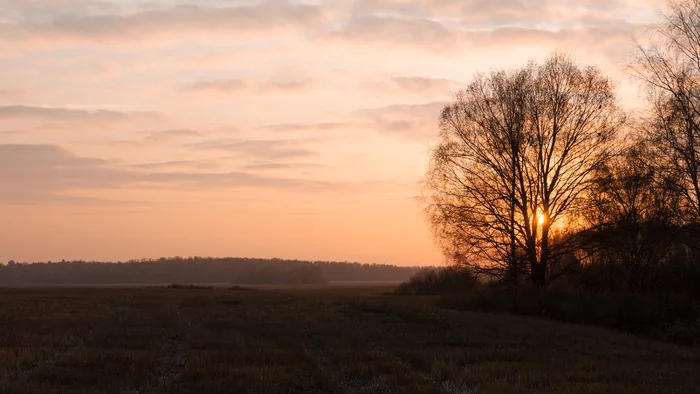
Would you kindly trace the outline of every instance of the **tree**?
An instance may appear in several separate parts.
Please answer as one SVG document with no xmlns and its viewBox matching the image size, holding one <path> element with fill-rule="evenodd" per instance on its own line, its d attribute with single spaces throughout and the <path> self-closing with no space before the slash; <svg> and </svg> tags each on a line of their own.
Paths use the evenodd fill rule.
<svg viewBox="0 0 700 394">
<path fill-rule="evenodd" d="M 649 42 L 645 44 L 637 43 L 637 57 L 631 67 L 632 73 L 642 81 L 647 88 L 648 96 L 651 107 L 646 126 L 648 137 L 656 148 L 656 154 L 664 166 L 664 173 L 668 184 L 681 198 L 681 216 L 687 223 L 696 223 L 700 217 L 700 0 L 682 0 L 670 2 L 664 23 L 654 26 Z"/>
<path fill-rule="evenodd" d="M 592 184 L 592 172 L 611 157 L 612 142 L 625 121 L 613 91 L 613 84 L 594 67 L 578 67 L 565 55 L 554 54 L 541 65 L 534 63 L 515 71 L 500 71 L 478 76 L 442 111 L 440 119 L 440 141 L 433 151 L 425 185 L 426 211 L 437 240 L 450 260 L 456 264 L 467 265 L 514 284 L 526 279 L 541 287 L 558 278 L 572 261 L 570 257 L 575 248 L 576 238 L 571 217 L 578 210 Z"/>
<path fill-rule="evenodd" d="M 590 241 L 585 247 L 596 249 L 592 256 L 592 261 L 613 268 L 607 271 L 619 273 L 615 278 L 607 278 L 609 282 L 624 283 L 628 291 L 653 290 L 657 281 L 660 266 L 668 260 L 678 239 L 678 216 L 675 211 L 678 204 L 678 196 L 666 187 L 662 174 L 663 168 L 656 163 L 653 151 L 641 138 L 635 137 L 631 145 L 621 150 L 620 154 L 596 170 L 595 179 L 589 201 L 589 207 L 582 212 L 582 217 L 587 223 L 587 234 Z"/>
</svg>

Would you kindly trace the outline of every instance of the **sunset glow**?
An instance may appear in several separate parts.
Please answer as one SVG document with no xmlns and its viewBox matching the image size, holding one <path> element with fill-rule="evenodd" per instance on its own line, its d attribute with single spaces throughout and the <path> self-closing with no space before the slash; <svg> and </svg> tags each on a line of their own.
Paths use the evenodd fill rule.
<svg viewBox="0 0 700 394">
<path fill-rule="evenodd" d="M 502 1 L 493 3 L 457 0 L 422 2 L 405 0 L 237 1 L 0 0 L 0 243 L 0 262 L 72 259 L 107 260 L 168 256 L 241 256 L 419 265 L 443 263 L 418 201 L 430 151 L 437 138 L 439 110 L 478 72 L 519 66 L 559 48 L 583 64 L 595 64 L 618 83 L 625 107 L 640 107 L 639 89 L 626 75 L 623 67 L 634 45 L 629 36 L 643 32 L 647 23 L 657 19 L 658 2 L 651 0 Z M 538 216 L 540 227 L 547 218 Z"/>
</svg>

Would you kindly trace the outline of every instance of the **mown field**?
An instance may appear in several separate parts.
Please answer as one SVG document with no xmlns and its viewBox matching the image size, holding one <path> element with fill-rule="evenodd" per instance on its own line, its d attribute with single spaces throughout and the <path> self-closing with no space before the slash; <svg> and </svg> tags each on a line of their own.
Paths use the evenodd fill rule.
<svg viewBox="0 0 700 394">
<path fill-rule="evenodd" d="M 94 288 L 0 288 L 0 393 L 477 393 L 700 393 L 700 350 L 673 346 L 598 328 L 563 324 L 540 319 L 455 311 L 437 307 L 433 298 L 383 295 L 391 289 L 382 286 L 349 288 L 333 286 L 299 289 L 272 288 L 256 291 L 242 289 Z"/>
</svg>

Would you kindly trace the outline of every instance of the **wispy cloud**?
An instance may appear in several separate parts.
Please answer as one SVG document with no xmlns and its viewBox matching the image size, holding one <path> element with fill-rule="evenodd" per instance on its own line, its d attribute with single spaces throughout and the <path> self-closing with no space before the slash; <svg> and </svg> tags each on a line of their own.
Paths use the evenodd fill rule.
<svg viewBox="0 0 700 394">
<path fill-rule="evenodd" d="M 399 104 L 359 110 L 354 113 L 358 116 L 370 120 L 374 129 L 380 132 L 388 133 L 405 138 L 421 140 L 432 139 L 437 134 L 436 131 L 437 120 L 441 111 L 448 102 L 430 102 L 430 103 L 407 105 Z"/>
<path fill-rule="evenodd" d="M 419 104 L 395 104 L 374 108 L 365 109 L 356 111 L 356 114 L 375 118 L 379 117 L 394 116 L 417 116 L 421 117 L 428 116 L 437 116 L 440 112 L 449 102 L 444 101 Z"/>
<path fill-rule="evenodd" d="M 214 160 L 177 160 L 173 161 L 153 162 L 130 165 L 132 168 L 140 170 L 174 170 L 178 169 L 180 170 L 184 169 L 191 170 L 200 170 L 221 168 L 221 164 Z"/>
<path fill-rule="evenodd" d="M 321 7 L 310 5 L 299 5 L 282 2 L 269 2 L 256 5 L 213 7 L 201 6 L 190 4 L 161 9 L 129 12 L 119 12 L 113 8 L 114 13 L 105 12 L 99 13 L 91 12 L 91 3 L 82 7 L 74 7 L 72 13 L 43 13 L 37 9 L 28 10 L 14 18 L 10 18 L 0 25 L 0 39 L 9 40 L 41 39 L 54 41 L 68 39 L 101 43 L 139 41 L 171 37 L 175 31 L 179 35 L 190 33 L 248 34 L 255 33 L 266 33 L 291 27 L 302 28 L 322 22 L 325 15 Z"/>
<path fill-rule="evenodd" d="M 186 129 L 170 129 L 172 130 L 167 130 L 152 132 L 147 135 L 144 139 L 148 141 L 155 142 L 170 142 L 184 139 L 201 138 L 203 134 L 199 131 Z"/>
<path fill-rule="evenodd" d="M 272 170 L 290 170 L 292 169 L 297 170 L 302 169 L 319 168 L 324 166 L 320 164 L 308 163 L 300 163 L 278 162 L 268 162 L 266 163 L 257 163 L 245 165 L 244 168 L 248 170 L 259 170 L 263 171 Z"/>
<path fill-rule="evenodd" d="M 310 140 L 306 139 L 287 139 L 283 140 L 227 140 L 203 142 L 194 145 L 193 149 L 207 151 L 224 151 L 230 153 L 252 158 L 273 159 L 297 158 L 317 156 L 320 153 L 306 147 Z"/>
<path fill-rule="evenodd" d="M 0 144 L 0 183 L 13 186 L 0 189 L 0 203 L 21 204 L 33 204 L 45 202 L 79 202 L 88 197 L 80 192 L 129 188 L 135 189 L 152 188 L 181 189 L 204 189 L 253 188 L 293 190 L 312 192 L 361 189 L 361 185 L 349 183 L 279 176 L 266 176 L 242 170 L 218 172 L 183 170 L 182 165 L 190 166 L 192 162 L 184 161 L 125 167 L 116 162 L 92 158 L 79 157 L 56 145 Z M 249 170 L 264 170 L 266 165 L 260 164 L 256 169 L 254 164 L 247 166 Z M 289 163 L 285 165 L 278 164 L 278 168 L 311 165 Z M 268 162 L 268 169 L 272 169 L 275 165 Z"/>
<path fill-rule="evenodd" d="M 348 20 L 339 28 L 327 35 L 324 39 L 345 41 L 365 45 L 385 45 L 389 44 L 421 48 L 431 50 L 442 51 L 454 46 L 458 41 L 459 34 L 449 29 L 440 22 L 423 18 L 410 18 L 363 16 Z"/>
<path fill-rule="evenodd" d="M 226 79 L 198 81 L 184 85 L 180 90 L 184 92 L 199 93 L 234 94 L 243 93 L 262 93 L 287 92 L 293 93 L 313 87 L 313 81 L 310 77 L 304 76 L 274 76 L 276 77 L 262 78 L 250 81 L 239 79 Z"/>
<path fill-rule="evenodd" d="M 30 118 L 51 121 L 73 121 L 90 120 L 113 121 L 119 121 L 134 118 L 152 118 L 157 116 L 156 113 L 144 111 L 142 112 L 124 112 L 104 109 L 90 110 L 68 108 L 46 107 L 42 107 L 17 105 L 11 106 L 0 106 L 0 119 L 23 118 Z"/>
<path fill-rule="evenodd" d="M 532 1 L 512 0 L 436 0 L 429 3 L 409 0 L 359 0 L 352 3 L 355 15 L 390 15 L 407 18 L 415 17 L 430 18 L 438 18 L 468 26 L 475 26 L 481 28 L 511 26 L 529 27 L 546 25 L 553 26 L 569 26 L 579 23 L 585 23 L 591 25 L 608 25 L 630 17 L 634 6 L 654 6 L 659 4 L 659 0 L 593 0 L 571 1 L 547 0 Z"/>
<path fill-rule="evenodd" d="M 417 76 L 389 76 L 385 75 L 374 79 L 361 82 L 360 87 L 377 93 L 400 95 L 410 94 L 418 96 L 423 95 L 439 95 L 443 96 L 450 93 L 454 90 L 461 88 L 463 84 L 454 80 L 444 78 L 440 78 Z"/>
<path fill-rule="evenodd" d="M 0 89 L 0 99 L 16 101 L 25 99 L 29 96 L 29 92 L 22 90 L 21 90 Z"/>
<path fill-rule="evenodd" d="M 246 89 L 250 85 L 246 81 L 239 79 L 228 79 L 226 80 L 218 80 L 198 81 L 185 85 L 181 90 L 185 92 L 206 92 L 229 93 L 237 93 Z"/>
<path fill-rule="evenodd" d="M 322 133 L 345 129 L 358 125 L 358 123 L 348 122 L 312 122 L 310 123 L 294 123 L 272 124 L 260 126 L 259 129 L 267 131 L 278 132 L 296 132 L 305 131 L 324 132 Z"/>
<path fill-rule="evenodd" d="M 394 77 L 390 80 L 403 90 L 424 92 L 429 91 L 448 91 L 455 82 L 447 79 L 441 78 L 419 77 Z"/>
</svg>

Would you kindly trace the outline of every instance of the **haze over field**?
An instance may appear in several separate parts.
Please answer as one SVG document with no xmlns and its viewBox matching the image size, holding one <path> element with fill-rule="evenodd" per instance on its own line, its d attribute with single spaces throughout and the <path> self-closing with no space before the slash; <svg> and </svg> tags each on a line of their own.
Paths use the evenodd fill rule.
<svg viewBox="0 0 700 394">
<path fill-rule="evenodd" d="M 275 1 L 180 1 L 0 0 L 0 262 L 69 259 L 106 260 L 179 255 L 246 256 L 372 262 L 404 265 L 435 264 L 443 261 L 416 202 L 429 157 L 426 150 L 436 141 L 438 112 L 477 72 L 518 66 L 531 58 L 541 60 L 556 48 L 568 52 L 580 63 L 596 65 L 617 82 L 624 106 L 639 107 L 638 89 L 621 68 L 634 48 L 629 36 L 643 32 L 648 22 L 658 21 L 658 0 L 490 1 L 443 0 L 424 2 L 401 0 Z"/>
</svg>

